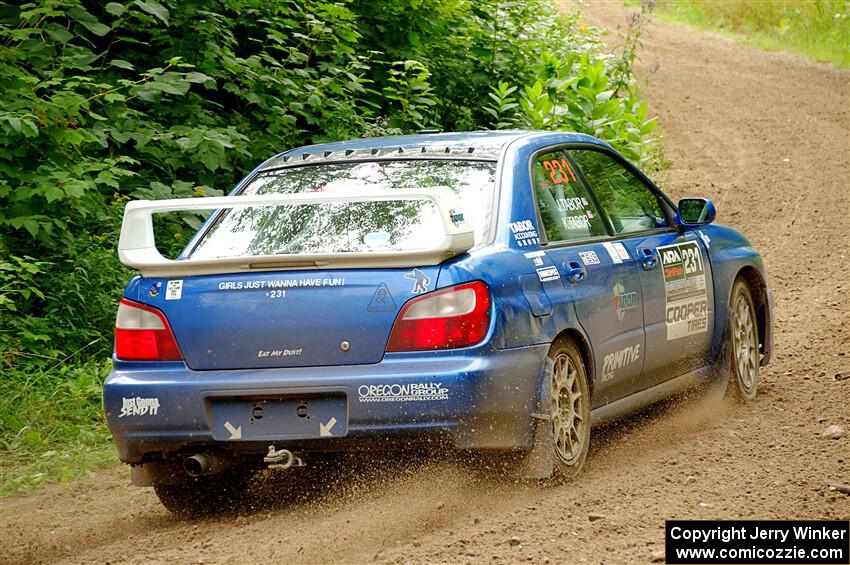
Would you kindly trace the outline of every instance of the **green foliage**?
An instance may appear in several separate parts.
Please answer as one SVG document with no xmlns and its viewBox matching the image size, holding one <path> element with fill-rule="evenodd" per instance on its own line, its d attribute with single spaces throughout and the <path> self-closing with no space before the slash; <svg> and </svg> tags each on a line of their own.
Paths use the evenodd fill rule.
<svg viewBox="0 0 850 565">
<path fill-rule="evenodd" d="M 260 161 L 288 147 L 330 140 L 410 132 L 425 128 L 452 130 L 522 127 L 577 130 L 600 135 L 638 161 L 653 153 L 652 126 L 629 74 L 634 52 L 617 59 L 601 54 L 597 33 L 581 23 L 577 10 L 563 16 L 548 0 L 302 0 L 211 0 L 194 4 L 173 0 L 126 0 L 104 3 L 85 0 L 42 0 L 25 4 L 0 1 L 0 275 L 0 363 L 3 401 L 0 405 L 0 459 L 13 462 L 35 461 L 34 479 L 9 479 L 18 486 L 35 482 L 59 458 L 41 456 L 61 445 L 101 445 L 106 436 L 100 421 L 99 386 L 106 373 L 115 308 L 125 282 L 133 274 L 118 263 L 115 251 L 123 206 L 129 200 L 219 195 Z M 155 227 L 164 254 L 176 255 L 203 219 L 195 214 L 159 218 Z"/>
<path fill-rule="evenodd" d="M 838 67 L 850 68 L 850 3 L 846 0 L 775 0 L 768 2 L 755 2 L 747 0 L 726 0 L 722 2 L 707 0 L 658 0 L 657 7 L 661 17 L 683 22 L 700 28 L 729 32 L 746 42 L 770 51 L 789 51 L 815 60 L 829 62 Z"/>
</svg>

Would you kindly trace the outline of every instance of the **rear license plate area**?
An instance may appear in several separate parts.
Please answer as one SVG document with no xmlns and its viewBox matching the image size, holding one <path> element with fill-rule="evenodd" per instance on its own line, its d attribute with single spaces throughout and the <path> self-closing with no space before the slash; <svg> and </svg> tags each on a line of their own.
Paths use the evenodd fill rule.
<svg viewBox="0 0 850 565">
<path fill-rule="evenodd" d="M 212 435 L 216 441 L 285 440 L 308 439 L 343 436 L 347 434 L 347 400 L 343 394 L 338 396 L 306 396 L 270 398 L 214 398 L 210 400 Z"/>
</svg>

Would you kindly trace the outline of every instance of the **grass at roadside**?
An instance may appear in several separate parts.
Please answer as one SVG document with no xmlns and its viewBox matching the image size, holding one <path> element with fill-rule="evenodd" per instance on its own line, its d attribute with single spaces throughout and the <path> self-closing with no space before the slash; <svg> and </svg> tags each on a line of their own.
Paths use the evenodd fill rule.
<svg viewBox="0 0 850 565">
<path fill-rule="evenodd" d="M 2 369 L 0 381 L 0 497 L 21 492 L 48 481 L 70 482 L 86 475 L 94 469 L 117 462 L 117 457 L 101 412 L 101 385 L 110 368 L 109 361 L 76 361 L 59 359 L 37 371 L 30 365 L 26 371 L 12 367 Z"/>
<path fill-rule="evenodd" d="M 769 51 L 786 51 L 816 60 L 829 62 L 838 67 L 850 68 L 850 1 L 841 0 L 656 0 L 655 13 L 660 19 L 684 23 L 700 29 L 725 32 L 744 42 Z M 636 0 L 629 0 L 627 5 L 641 5 Z"/>
</svg>

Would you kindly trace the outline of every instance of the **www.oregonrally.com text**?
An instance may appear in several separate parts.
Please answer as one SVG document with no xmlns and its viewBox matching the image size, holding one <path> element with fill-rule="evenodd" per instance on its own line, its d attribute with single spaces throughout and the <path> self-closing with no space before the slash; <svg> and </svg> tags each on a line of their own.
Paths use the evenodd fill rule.
<svg viewBox="0 0 850 565">
<path fill-rule="evenodd" d="M 666 562 L 670 564 L 718 564 L 725 563 L 748 564 L 781 563 L 796 564 L 850 564 L 850 521 L 759 521 L 753 520 L 721 521 L 675 520 L 666 522 L 665 534 L 666 538 L 665 546 Z"/>
</svg>

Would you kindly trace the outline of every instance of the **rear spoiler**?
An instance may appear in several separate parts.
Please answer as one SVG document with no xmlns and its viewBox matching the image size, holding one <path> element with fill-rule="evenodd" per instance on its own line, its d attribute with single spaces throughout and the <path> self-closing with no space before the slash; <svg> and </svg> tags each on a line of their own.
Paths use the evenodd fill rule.
<svg viewBox="0 0 850 565">
<path fill-rule="evenodd" d="M 168 277 L 216 274 L 283 269 L 393 267 L 410 267 L 434 265 L 470 249 L 474 243 L 474 232 L 465 220 L 453 191 L 447 187 L 428 187 L 430 188 L 383 190 L 369 189 L 291 194 L 249 195 L 161 200 L 154 201 L 142 200 L 128 202 L 125 209 L 118 247 L 120 261 L 129 267 L 138 269 L 144 277 Z M 251 207 L 312 204 L 328 202 L 403 201 L 406 200 L 432 200 L 442 221 L 443 231 L 441 240 L 432 248 L 410 251 L 391 251 L 265 255 L 199 259 L 185 258 L 174 260 L 164 257 L 156 248 L 152 217 L 154 213 L 213 210 Z"/>
</svg>

